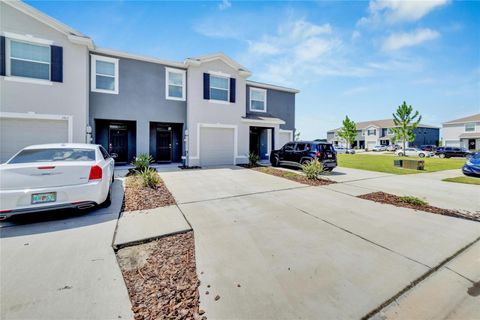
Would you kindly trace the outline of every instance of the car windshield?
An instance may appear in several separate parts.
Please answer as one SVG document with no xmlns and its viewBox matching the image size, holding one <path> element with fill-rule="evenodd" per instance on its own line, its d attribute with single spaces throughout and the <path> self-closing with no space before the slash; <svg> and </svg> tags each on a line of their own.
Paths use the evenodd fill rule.
<svg viewBox="0 0 480 320">
<path fill-rule="evenodd" d="M 31 163 L 38 162 L 65 161 L 95 161 L 95 150 L 91 149 L 67 148 L 54 148 L 50 149 L 27 149 L 23 150 L 8 162 L 10 164 Z"/>
<path fill-rule="evenodd" d="M 480 159 L 480 152 L 476 152 L 478 153 L 474 153 L 471 157 L 471 158 L 476 159 Z"/>
</svg>

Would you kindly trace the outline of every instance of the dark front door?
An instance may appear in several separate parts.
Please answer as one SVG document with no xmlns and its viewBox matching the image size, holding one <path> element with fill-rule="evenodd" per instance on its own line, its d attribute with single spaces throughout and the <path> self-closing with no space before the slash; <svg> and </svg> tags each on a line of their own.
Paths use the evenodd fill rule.
<svg viewBox="0 0 480 320">
<path fill-rule="evenodd" d="M 156 136 L 156 144 L 157 148 L 156 153 L 158 162 L 171 162 L 172 160 L 172 132 L 170 131 L 162 131 L 158 130 Z"/>
<path fill-rule="evenodd" d="M 123 163 L 128 162 L 128 132 L 126 126 L 111 125 L 109 131 L 109 150 L 110 154 L 117 153 L 116 162 Z"/>
<path fill-rule="evenodd" d="M 469 139 L 468 142 L 468 149 L 471 150 L 475 150 L 476 148 L 476 140 L 474 139 Z"/>
<path fill-rule="evenodd" d="M 254 154 L 258 156 L 260 155 L 260 136 L 258 130 L 255 129 L 257 128 L 252 128 L 250 129 L 249 146 L 249 150 L 251 154 Z"/>
</svg>

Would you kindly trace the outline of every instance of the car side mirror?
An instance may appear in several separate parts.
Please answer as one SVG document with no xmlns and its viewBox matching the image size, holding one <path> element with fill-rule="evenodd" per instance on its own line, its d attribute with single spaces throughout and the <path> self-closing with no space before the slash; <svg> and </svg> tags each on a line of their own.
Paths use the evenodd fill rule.
<svg viewBox="0 0 480 320">
<path fill-rule="evenodd" d="M 114 159 L 118 158 L 118 154 L 116 153 L 111 153 L 111 157 Z"/>
</svg>

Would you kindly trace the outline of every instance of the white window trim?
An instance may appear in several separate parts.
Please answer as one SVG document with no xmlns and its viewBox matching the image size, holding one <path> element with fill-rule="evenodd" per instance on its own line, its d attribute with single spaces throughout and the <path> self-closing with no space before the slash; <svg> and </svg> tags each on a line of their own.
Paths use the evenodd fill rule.
<svg viewBox="0 0 480 320">
<path fill-rule="evenodd" d="M 249 98 L 249 110 L 253 112 L 267 112 L 267 90 L 263 89 L 250 87 Z M 252 91 L 255 91 L 260 92 L 264 94 L 264 98 L 263 103 L 264 101 L 264 106 L 263 110 L 253 109 L 252 108 L 252 100 L 253 102 L 252 95 Z M 257 100 L 255 101 L 259 101 L 261 100 Z"/>
<path fill-rule="evenodd" d="M 213 87 L 212 86 L 210 81 L 209 90 L 210 101 L 215 103 L 226 104 L 230 104 L 230 77 L 229 77 L 225 75 L 214 74 L 210 74 L 210 80 L 211 80 L 212 75 L 214 77 L 215 77 L 227 79 L 227 84 L 228 88 L 227 89 L 223 88 Z M 217 99 L 212 98 L 211 91 L 212 88 L 215 89 L 220 90 L 227 90 L 227 100 L 223 100 Z"/>
<path fill-rule="evenodd" d="M 464 126 L 464 132 L 475 132 L 476 130 L 476 123 L 474 122 L 470 123 L 465 123 Z M 465 130 L 467 129 L 467 125 L 472 125 L 473 123 L 473 130 L 469 131 Z"/>
<path fill-rule="evenodd" d="M 166 98 L 167 100 L 186 101 L 186 70 L 170 68 L 166 67 L 165 70 L 165 92 Z M 182 76 L 182 97 L 173 97 L 169 96 L 169 73 L 174 73 L 181 74 Z"/>
<path fill-rule="evenodd" d="M 55 43 L 51 40 L 50 40 L 39 38 L 29 34 L 23 35 L 5 31 L 5 32 L 1 33 L 7 38 L 21 41 L 28 42 L 35 44 L 43 45 L 47 45 L 49 46 L 54 44 Z"/>
<path fill-rule="evenodd" d="M 5 55 L 6 79 L 10 78 L 14 81 L 32 83 L 42 84 L 51 83 L 51 55 L 49 62 L 39 61 L 27 59 L 17 58 L 11 57 L 11 40 L 18 42 L 20 42 L 37 46 L 48 47 L 50 52 L 50 45 L 40 42 L 34 41 L 30 41 L 13 37 L 11 38 L 6 38 L 5 45 Z M 30 77 L 17 76 L 11 74 L 11 59 L 36 63 L 48 65 L 48 79 L 41 79 Z M 26 79 L 23 81 L 21 80 Z"/>
<path fill-rule="evenodd" d="M 94 92 L 113 94 L 119 94 L 119 59 L 91 54 L 91 91 Z M 114 86 L 115 90 L 96 89 L 96 61 L 103 61 L 111 63 L 114 63 L 115 67 Z"/>
</svg>

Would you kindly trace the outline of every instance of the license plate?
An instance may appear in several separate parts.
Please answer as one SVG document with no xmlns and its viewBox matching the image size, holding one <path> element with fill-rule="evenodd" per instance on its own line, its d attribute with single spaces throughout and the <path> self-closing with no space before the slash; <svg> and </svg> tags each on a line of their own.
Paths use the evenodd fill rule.
<svg viewBox="0 0 480 320">
<path fill-rule="evenodd" d="M 327 154 L 327 158 L 332 158 L 332 155 L 331 154 Z"/>
<path fill-rule="evenodd" d="M 45 203 L 51 202 L 55 202 L 56 200 L 56 192 L 52 192 L 48 193 L 32 194 L 32 204 Z"/>
</svg>

